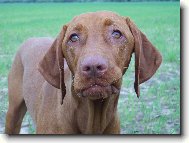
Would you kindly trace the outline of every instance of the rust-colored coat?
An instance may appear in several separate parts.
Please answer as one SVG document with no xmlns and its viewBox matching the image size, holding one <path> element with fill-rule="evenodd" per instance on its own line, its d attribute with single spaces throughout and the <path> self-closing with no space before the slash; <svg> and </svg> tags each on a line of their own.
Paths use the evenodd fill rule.
<svg viewBox="0 0 189 143">
<path fill-rule="evenodd" d="M 132 53 L 135 54 L 135 89 L 137 96 L 139 96 L 139 84 L 144 82 L 152 76 L 160 65 L 162 60 L 160 53 L 156 49 L 130 19 L 126 17 L 122 17 L 112 12 L 102 11 L 100 12 L 88 13 L 77 16 L 70 22 L 62 28 L 60 33 L 55 40 L 48 38 L 31 38 L 24 42 L 17 53 L 9 74 L 8 83 L 9 107 L 6 118 L 6 134 L 18 134 L 20 130 L 22 120 L 27 110 L 31 115 L 33 120 L 36 125 L 36 132 L 39 134 L 116 134 L 120 133 L 120 127 L 119 118 L 117 114 L 117 106 L 122 79 L 123 74 L 125 73 L 129 65 Z"/>
</svg>

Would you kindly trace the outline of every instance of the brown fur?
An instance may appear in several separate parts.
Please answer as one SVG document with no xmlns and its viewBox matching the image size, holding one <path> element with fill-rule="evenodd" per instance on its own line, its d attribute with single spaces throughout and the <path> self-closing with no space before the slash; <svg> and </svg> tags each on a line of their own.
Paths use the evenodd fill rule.
<svg viewBox="0 0 189 143">
<path fill-rule="evenodd" d="M 139 84 L 144 82 L 152 76 L 160 65 L 162 60 L 160 53 L 156 49 L 130 19 L 122 17 L 113 12 L 103 12 L 87 13 L 75 17 L 71 22 L 64 26 L 60 33 L 55 40 L 48 38 L 32 38 L 26 41 L 21 47 L 17 53 L 9 74 L 8 82 L 9 98 L 9 107 L 6 118 L 6 128 L 5 132 L 8 134 L 18 134 L 20 130 L 21 124 L 26 111 L 30 113 L 36 126 L 36 132 L 39 134 L 120 134 L 120 125 L 117 110 L 117 106 L 122 79 L 123 74 L 125 73 L 129 65 L 132 54 L 135 53 L 135 91 L 139 97 Z M 82 66 L 86 63 L 88 57 L 90 64 L 98 63 L 105 64 L 106 69 L 100 77 L 90 78 L 83 74 Z M 77 33 L 80 37 L 79 41 L 70 43 L 69 38 L 72 33 Z M 112 38 L 112 32 L 117 29 L 122 32 L 122 37 L 118 39 Z"/>
</svg>

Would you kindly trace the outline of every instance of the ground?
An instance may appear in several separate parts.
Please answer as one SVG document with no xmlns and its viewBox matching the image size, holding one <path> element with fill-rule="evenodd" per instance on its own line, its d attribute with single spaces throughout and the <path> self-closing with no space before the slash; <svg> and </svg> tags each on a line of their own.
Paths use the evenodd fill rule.
<svg viewBox="0 0 189 143">
<path fill-rule="evenodd" d="M 31 4 L 1 4 L 0 7 L 0 133 L 4 133 L 5 120 L 8 104 L 8 90 L 7 75 L 16 52 L 23 41 L 30 37 L 47 36 L 55 37 L 58 33 L 62 25 L 70 21 L 74 16 L 85 12 L 101 10 L 109 10 L 114 11 L 123 16 L 129 16 L 136 24 L 147 36 L 150 40 L 157 48 L 163 56 L 163 60 L 161 66 L 153 77 L 145 83 L 140 85 L 141 91 L 141 95 L 138 99 L 133 89 L 134 79 L 134 60 L 132 60 L 128 70 L 123 78 L 123 83 L 118 106 L 121 123 L 121 134 L 180 134 L 180 102 L 180 38 L 180 2 L 146 2 L 142 3 L 136 2 L 138 3 L 86 3 L 82 4 L 78 3 L 55 4 L 51 3 Z M 22 124 L 22 133 L 36 133 L 30 117 L 27 113 Z"/>
</svg>

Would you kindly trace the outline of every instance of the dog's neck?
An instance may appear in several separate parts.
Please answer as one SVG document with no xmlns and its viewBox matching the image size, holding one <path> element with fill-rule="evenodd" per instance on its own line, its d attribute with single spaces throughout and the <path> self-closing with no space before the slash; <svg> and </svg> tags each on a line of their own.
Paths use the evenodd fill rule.
<svg viewBox="0 0 189 143">
<path fill-rule="evenodd" d="M 103 132 L 106 127 L 107 123 L 106 115 L 109 103 L 110 97 L 108 97 L 108 98 L 102 101 L 103 100 L 88 100 L 90 99 L 86 100 L 89 102 L 87 102 L 88 106 L 88 115 L 87 126 L 86 133 L 91 134 L 95 133 L 99 133 L 99 134 Z"/>
<path fill-rule="evenodd" d="M 119 95 L 119 93 L 116 95 L 109 95 L 109 97 L 105 99 L 91 100 L 86 97 L 85 98 L 77 96 L 77 95 L 74 90 L 73 83 L 71 85 L 71 89 L 73 100 L 75 103 L 75 111 L 77 123 L 76 123 L 81 133 L 90 134 L 102 134 L 105 130 L 108 125 L 112 120 L 113 118 L 117 113 L 117 107 Z M 83 124 L 85 125 L 80 125 Z"/>
<path fill-rule="evenodd" d="M 77 122 L 79 129 L 81 133 L 90 134 L 102 134 L 105 130 L 108 125 L 112 120 L 115 115 L 116 115 L 117 111 L 118 95 L 110 95 L 109 97 L 103 100 L 99 99 L 100 100 L 91 100 L 87 98 L 82 98 L 84 99 L 79 98 L 79 101 L 77 97 L 76 98 L 78 103 L 77 105 L 76 112 L 75 112 L 77 116 Z M 82 118 L 82 122 L 81 120 Z M 81 125 L 82 124 L 84 125 Z"/>
</svg>

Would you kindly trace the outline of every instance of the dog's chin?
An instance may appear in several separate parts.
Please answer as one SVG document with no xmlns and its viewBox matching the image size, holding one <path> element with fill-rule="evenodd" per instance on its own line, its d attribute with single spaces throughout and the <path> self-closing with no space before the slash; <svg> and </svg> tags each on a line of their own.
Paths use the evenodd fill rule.
<svg viewBox="0 0 189 143">
<path fill-rule="evenodd" d="M 80 96 L 85 97 L 91 100 L 104 99 L 105 99 L 113 94 L 118 94 L 119 92 L 119 90 L 112 85 L 106 86 L 94 85 L 92 86 L 91 86 L 83 90 L 80 94 Z"/>
</svg>

